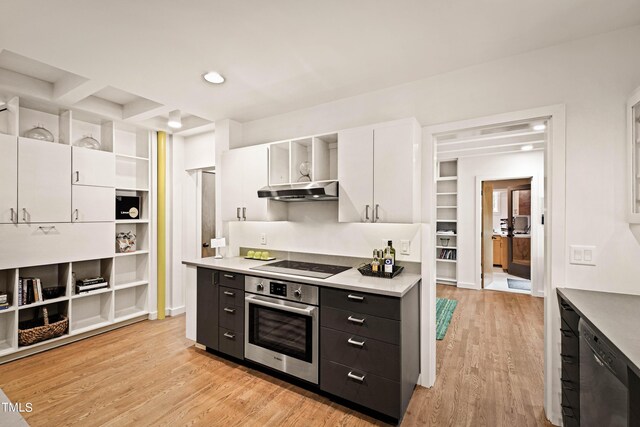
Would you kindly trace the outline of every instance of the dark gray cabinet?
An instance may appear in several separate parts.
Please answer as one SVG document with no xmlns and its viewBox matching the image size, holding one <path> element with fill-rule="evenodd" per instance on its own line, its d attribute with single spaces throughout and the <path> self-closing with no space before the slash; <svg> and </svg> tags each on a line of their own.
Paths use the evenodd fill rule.
<svg viewBox="0 0 640 427">
<path fill-rule="evenodd" d="M 211 349 L 218 350 L 218 332 L 219 327 L 218 316 L 219 284 L 219 280 L 220 272 L 213 270 L 202 268 L 197 268 L 197 318 L 196 323 L 197 329 L 196 334 L 197 342 Z"/>
<path fill-rule="evenodd" d="M 322 390 L 399 420 L 406 410 L 420 373 L 419 358 L 419 285 L 412 288 L 404 297 L 398 298 L 326 288 L 321 288 L 321 331 L 320 386 Z"/>
<path fill-rule="evenodd" d="M 565 426 L 576 426 L 580 425 L 580 369 L 579 356 L 580 358 L 578 323 L 580 318 L 573 308 L 558 294 L 558 299 L 561 318 L 561 352 L 562 368 L 561 373 L 562 395 L 561 405 L 563 418 L 563 422 Z"/>
<path fill-rule="evenodd" d="M 244 275 L 202 268 L 197 269 L 197 341 L 210 349 L 216 350 L 237 358 L 244 358 Z"/>
</svg>

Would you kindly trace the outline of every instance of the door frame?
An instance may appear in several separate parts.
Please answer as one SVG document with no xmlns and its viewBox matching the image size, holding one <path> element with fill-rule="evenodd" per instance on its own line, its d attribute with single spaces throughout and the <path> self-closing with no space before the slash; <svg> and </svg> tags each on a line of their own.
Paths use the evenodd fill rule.
<svg viewBox="0 0 640 427">
<path fill-rule="evenodd" d="M 548 118 L 548 137 L 545 143 L 544 165 L 545 181 L 545 259 L 544 288 L 546 296 L 544 304 L 544 405 L 547 418 L 556 425 L 561 425 L 560 396 L 560 372 L 561 363 L 558 349 L 559 341 L 560 318 L 553 294 L 555 288 L 566 285 L 566 235 L 565 231 L 566 219 L 566 106 L 561 104 L 560 104 L 423 127 L 422 174 L 422 264 L 423 290 L 421 294 L 421 368 L 420 386 L 430 387 L 434 385 L 436 377 L 436 337 L 435 310 L 436 302 L 435 257 L 433 253 L 435 245 L 436 191 L 436 154 L 434 148 L 435 135 L 442 133 L 477 127 L 482 127 L 538 118 Z"/>
<path fill-rule="evenodd" d="M 532 287 L 531 296 L 544 297 L 546 292 L 544 281 L 544 273 L 540 274 L 538 263 L 533 260 L 542 260 L 543 266 L 546 263 L 545 248 L 539 245 L 539 239 L 544 240 L 544 228 L 538 227 L 534 228 L 534 220 L 539 222 L 540 218 L 535 219 L 533 213 L 536 212 L 544 213 L 544 206 L 540 206 L 540 200 L 544 196 L 545 188 L 542 195 L 539 193 L 540 185 L 544 183 L 544 177 L 528 175 L 517 176 L 499 175 L 493 175 L 489 176 L 476 176 L 475 191 L 476 197 L 475 210 L 476 230 L 480 229 L 482 225 L 482 181 L 497 181 L 527 179 L 531 178 L 531 223 L 532 227 L 531 238 L 531 281 Z M 478 281 L 476 285 L 477 289 L 482 289 L 482 280 L 480 279 L 482 271 L 482 239 L 478 233 L 476 233 L 475 240 L 475 255 L 476 263 L 475 267 L 476 275 Z"/>
</svg>

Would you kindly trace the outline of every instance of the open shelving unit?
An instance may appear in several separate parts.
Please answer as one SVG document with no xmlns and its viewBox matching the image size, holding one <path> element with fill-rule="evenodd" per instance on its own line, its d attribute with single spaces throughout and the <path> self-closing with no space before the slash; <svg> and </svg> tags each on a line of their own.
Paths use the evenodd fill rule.
<svg viewBox="0 0 640 427">
<path fill-rule="evenodd" d="M 269 145 L 269 186 L 303 184 L 311 182 L 325 182 L 337 180 L 337 155 L 338 134 L 331 134 L 311 136 L 289 141 L 276 142 Z M 307 180 L 300 172 L 300 166 L 304 161 L 309 163 L 309 175 Z"/>
<path fill-rule="evenodd" d="M 42 125 L 54 135 L 54 144 L 72 145 L 87 135 L 100 141 L 100 151 L 111 153 L 115 161 L 115 195 L 140 196 L 140 218 L 117 221 L 113 210 L 110 221 L 116 233 L 130 231 L 136 235 L 136 252 L 124 254 L 116 253 L 116 235 L 111 236 L 113 252 L 103 251 L 105 256 L 99 259 L 83 258 L 84 254 L 80 252 L 61 262 L 41 265 L 37 263 L 38 248 L 34 247 L 34 265 L 16 266 L 2 264 L 0 271 L 0 294 L 7 294 L 9 308 L 0 310 L 0 363 L 18 358 L 137 321 L 149 317 L 151 273 L 153 201 L 150 190 L 152 181 L 151 136 L 150 131 L 137 129 L 128 124 L 111 121 L 82 112 L 78 113 L 55 106 L 35 103 L 14 96 L 6 102 L 8 109 L 0 113 L 0 133 L 17 137 L 37 125 Z M 63 336 L 27 346 L 20 346 L 18 342 L 18 329 L 22 322 L 41 317 L 45 306 L 50 316 L 63 313 L 69 320 L 69 327 Z M 25 305 L 19 305 L 18 296 L 20 278 L 40 278 L 43 288 L 56 287 L 64 288 L 59 296 Z M 75 280 L 103 276 L 108 283 L 108 288 L 76 294 Z"/>
<path fill-rule="evenodd" d="M 458 249 L 457 245 L 458 231 L 457 193 L 458 189 L 457 176 L 458 172 L 457 159 L 441 161 L 437 162 L 436 184 L 436 242 L 435 246 L 436 266 L 436 283 L 457 285 L 457 273 Z"/>
</svg>

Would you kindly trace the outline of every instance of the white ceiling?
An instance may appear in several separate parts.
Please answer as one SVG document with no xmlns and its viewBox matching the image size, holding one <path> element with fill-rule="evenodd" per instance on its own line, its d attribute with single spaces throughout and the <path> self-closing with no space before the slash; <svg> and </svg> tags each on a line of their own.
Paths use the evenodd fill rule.
<svg viewBox="0 0 640 427">
<path fill-rule="evenodd" d="M 139 96 L 213 120 L 227 117 L 244 121 L 289 111 L 398 84 L 559 43 L 640 23 L 640 0 L 447 0 L 382 1 L 378 0 L 270 0 L 221 1 L 215 0 L 157 0 L 153 2 L 122 0 L 99 1 L 35 0 L 3 2 L 0 7 L 0 47 Z M 202 81 L 201 74 L 208 70 L 218 70 L 228 79 L 223 86 L 211 86 Z"/>
</svg>

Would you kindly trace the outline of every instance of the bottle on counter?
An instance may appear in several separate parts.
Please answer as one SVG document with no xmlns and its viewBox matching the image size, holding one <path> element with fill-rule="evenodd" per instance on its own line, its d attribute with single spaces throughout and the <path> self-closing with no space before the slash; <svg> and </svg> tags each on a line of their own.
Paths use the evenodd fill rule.
<svg viewBox="0 0 640 427">
<path fill-rule="evenodd" d="M 390 247 L 385 248 L 384 259 L 384 273 L 387 273 L 392 274 L 393 272 L 393 268 L 394 264 L 393 257 L 392 258 Z"/>
<path fill-rule="evenodd" d="M 378 256 L 378 250 L 373 250 L 373 259 L 371 264 L 372 272 L 376 273 L 379 271 L 380 267 L 380 262 Z"/>
<path fill-rule="evenodd" d="M 396 263 L 396 252 L 392 245 L 392 241 L 390 239 L 388 242 L 388 247 L 390 251 L 392 259 L 393 259 L 393 265 L 397 264 Z"/>
</svg>

